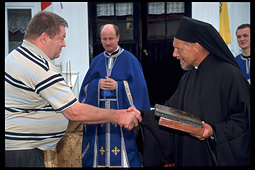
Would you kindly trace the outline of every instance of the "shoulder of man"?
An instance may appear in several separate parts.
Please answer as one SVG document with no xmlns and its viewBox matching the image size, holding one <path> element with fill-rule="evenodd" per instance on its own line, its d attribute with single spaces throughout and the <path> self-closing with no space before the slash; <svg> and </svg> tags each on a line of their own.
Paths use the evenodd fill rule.
<svg viewBox="0 0 255 170">
<path fill-rule="evenodd" d="M 131 53 L 131 52 L 124 49 L 122 53 L 123 54 L 125 55 L 125 58 L 129 57 L 129 59 L 135 61 L 133 62 L 137 62 L 140 63 L 137 58 L 136 58 L 134 54 Z"/>
<path fill-rule="evenodd" d="M 239 59 L 241 57 L 242 53 L 241 53 L 234 58 Z"/>
</svg>

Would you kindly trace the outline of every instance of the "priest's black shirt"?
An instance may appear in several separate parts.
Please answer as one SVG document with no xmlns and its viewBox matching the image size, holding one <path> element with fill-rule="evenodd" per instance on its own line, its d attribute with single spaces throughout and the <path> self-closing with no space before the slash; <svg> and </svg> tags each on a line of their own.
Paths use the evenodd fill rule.
<svg viewBox="0 0 255 170">
<path fill-rule="evenodd" d="M 211 54 L 209 54 L 200 64 L 198 68 L 194 68 L 184 74 L 175 93 L 165 104 L 167 106 L 190 112 L 198 116 L 213 128 L 214 135 L 214 139 L 209 138 L 203 141 L 193 137 L 188 134 L 159 126 L 153 111 L 141 111 L 144 117 L 142 122 L 144 141 L 143 146 L 144 166 L 159 166 L 168 163 L 174 162 L 176 166 L 222 166 L 249 165 L 250 161 L 250 88 L 248 83 L 238 68 L 233 65 L 223 61 Z"/>
</svg>

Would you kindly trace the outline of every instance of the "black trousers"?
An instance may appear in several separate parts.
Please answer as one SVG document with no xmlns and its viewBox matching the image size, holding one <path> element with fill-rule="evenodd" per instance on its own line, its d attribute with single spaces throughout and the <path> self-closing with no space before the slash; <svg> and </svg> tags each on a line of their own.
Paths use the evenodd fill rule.
<svg viewBox="0 0 255 170">
<path fill-rule="evenodd" d="M 45 167 L 44 160 L 44 153 L 42 150 L 35 148 L 37 149 L 23 150 L 5 150 L 5 167 Z"/>
</svg>

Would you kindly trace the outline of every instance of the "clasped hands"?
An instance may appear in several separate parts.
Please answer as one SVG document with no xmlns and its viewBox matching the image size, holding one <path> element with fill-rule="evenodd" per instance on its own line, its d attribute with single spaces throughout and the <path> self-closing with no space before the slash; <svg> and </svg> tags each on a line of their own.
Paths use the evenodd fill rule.
<svg viewBox="0 0 255 170">
<path fill-rule="evenodd" d="M 133 129 L 131 128 L 138 126 L 138 121 L 141 122 L 142 120 L 142 118 L 140 113 L 141 112 L 136 109 L 132 107 L 130 107 L 126 110 L 122 110 L 126 112 L 122 114 L 118 123 L 122 128 L 123 125 L 126 129 L 131 130 Z M 103 90 L 116 90 L 116 86 L 117 82 L 113 79 L 110 78 L 106 76 L 105 79 L 101 79 L 100 82 L 100 89 Z"/>
<path fill-rule="evenodd" d="M 110 78 L 106 76 L 105 79 L 101 79 L 100 82 L 100 89 L 105 90 L 115 90 L 116 88 L 116 81 L 115 80 Z"/>
</svg>

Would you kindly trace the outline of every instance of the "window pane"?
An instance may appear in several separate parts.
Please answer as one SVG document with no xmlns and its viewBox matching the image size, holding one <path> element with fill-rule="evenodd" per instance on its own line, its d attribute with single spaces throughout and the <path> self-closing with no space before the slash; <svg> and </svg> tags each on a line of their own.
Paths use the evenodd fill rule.
<svg viewBox="0 0 255 170">
<path fill-rule="evenodd" d="M 150 21 L 148 23 L 148 38 L 151 39 L 165 39 L 165 21 L 156 22 Z"/>
<path fill-rule="evenodd" d="M 148 3 L 148 14 L 152 14 L 156 15 L 154 14 L 158 15 L 166 13 L 165 12 L 165 2 L 152 2 Z"/>
<path fill-rule="evenodd" d="M 120 35 L 120 40 L 133 40 L 133 33 L 134 31 L 133 26 L 133 22 L 124 22 L 122 23 L 117 23 L 115 24 L 119 27 Z"/>
<path fill-rule="evenodd" d="M 164 20 L 165 18 L 165 2 L 150 2 L 148 6 L 148 20 Z"/>
<path fill-rule="evenodd" d="M 167 39 L 173 39 L 179 25 L 180 20 L 174 20 L 170 21 L 167 21 Z"/>
<path fill-rule="evenodd" d="M 126 20 L 127 17 L 129 17 L 129 18 L 133 16 L 133 3 L 116 3 L 116 19 L 119 20 Z"/>
<path fill-rule="evenodd" d="M 184 2 L 167 2 L 167 14 L 172 13 L 184 13 Z"/>
<path fill-rule="evenodd" d="M 181 19 L 181 18 L 184 14 L 184 2 L 167 2 L 167 12 L 166 19 Z"/>
<path fill-rule="evenodd" d="M 27 26 L 28 24 L 31 19 L 31 9 L 8 9 L 8 15 L 7 13 L 8 19 L 8 29 L 9 47 L 9 52 L 21 45 L 24 38 L 24 34 Z"/>
<path fill-rule="evenodd" d="M 112 3 L 108 4 L 102 3 L 104 4 L 97 4 L 97 21 L 100 22 L 108 22 L 114 20 L 114 4 Z"/>
<path fill-rule="evenodd" d="M 104 3 L 102 4 L 97 4 L 97 17 L 104 16 L 114 16 L 114 4 L 112 3 Z"/>
</svg>

